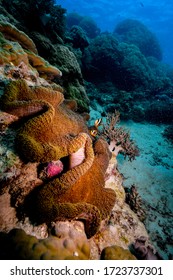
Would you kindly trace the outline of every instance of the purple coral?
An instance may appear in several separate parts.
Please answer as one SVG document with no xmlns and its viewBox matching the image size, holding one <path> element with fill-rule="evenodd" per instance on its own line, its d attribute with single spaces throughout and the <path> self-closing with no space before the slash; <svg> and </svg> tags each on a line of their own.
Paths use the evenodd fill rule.
<svg viewBox="0 0 173 280">
<path fill-rule="evenodd" d="M 146 236 L 141 236 L 140 237 L 136 239 L 134 243 L 132 244 L 131 248 L 132 252 L 136 257 L 137 259 L 144 260 L 162 260 L 163 258 L 161 256 L 149 242 Z"/>
<path fill-rule="evenodd" d="M 56 161 L 52 161 L 42 166 L 42 165 L 39 166 L 39 170 L 40 169 L 38 173 L 40 174 L 38 175 L 40 179 L 44 181 L 45 180 L 51 179 L 51 178 L 56 176 L 60 174 L 63 170 L 64 167 L 62 162 L 60 161 L 62 160 L 58 160 Z"/>
<path fill-rule="evenodd" d="M 59 160 L 57 161 L 53 161 L 49 162 L 46 168 L 47 177 L 50 178 L 55 176 L 61 173 L 63 169 L 63 165 L 61 161 Z"/>
</svg>

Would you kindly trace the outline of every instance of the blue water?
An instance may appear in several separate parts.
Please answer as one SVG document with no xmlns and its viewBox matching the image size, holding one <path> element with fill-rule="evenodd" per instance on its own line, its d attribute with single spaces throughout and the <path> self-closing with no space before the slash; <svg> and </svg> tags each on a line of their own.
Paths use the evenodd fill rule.
<svg viewBox="0 0 173 280">
<path fill-rule="evenodd" d="M 167 143 L 162 134 L 165 126 L 147 124 L 147 123 L 128 123 L 124 124 L 129 128 L 130 133 L 134 134 L 134 138 L 138 145 L 141 155 L 131 164 L 126 161 L 118 159 L 119 169 L 126 179 L 124 181 L 124 185 L 128 187 L 133 184 L 138 187 L 138 191 L 142 198 L 147 210 L 147 217 L 145 224 L 152 241 L 164 259 L 173 258 L 173 248 L 172 244 L 173 228 L 173 175 L 173 154 L 172 145 Z M 99 0 L 57 0 L 57 4 L 67 9 L 67 13 L 75 12 L 82 16 L 89 16 L 94 20 L 102 32 L 113 32 L 118 23 L 126 19 L 138 20 L 148 28 L 151 32 L 155 34 L 162 50 L 163 55 L 162 62 L 166 63 L 173 66 L 173 38 L 172 34 L 173 26 L 173 0 L 155 0 L 157 1 L 145 0 L 140 1 L 134 0 L 121 0 L 117 1 Z M 96 108 L 93 114 L 98 114 L 105 110 L 104 98 L 100 104 L 95 104 Z M 172 99 L 172 94 L 168 94 L 163 87 L 161 92 L 167 95 Z M 113 99 L 109 99 L 113 94 L 110 90 L 108 101 L 115 103 Z M 91 108 L 94 109 L 94 101 L 92 101 Z M 163 77 L 156 75 L 158 79 Z M 172 92 L 172 85 L 169 91 Z M 140 106 L 143 106 L 141 99 Z M 159 106 L 158 102 L 155 107 Z M 99 114 L 98 118 L 102 117 Z"/>
<path fill-rule="evenodd" d="M 173 0 L 144 0 L 140 1 L 136 0 L 121 0 L 117 1 L 101 0 L 72 0 L 56 0 L 57 4 L 63 6 L 61 7 L 66 8 L 68 13 L 72 12 L 76 12 L 83 16 L 89 16 L 93 18 L 102 31 L 107 31 L 112 32 L 117 24 L 121 21 L 128 18 L 140 20 L 144 24 L 156 35 L 162 49 L 163 53 L 163 62 L 167 63 L 173 66 L 173 38 L 172 34 L 173 26 Z"/>
</svg>

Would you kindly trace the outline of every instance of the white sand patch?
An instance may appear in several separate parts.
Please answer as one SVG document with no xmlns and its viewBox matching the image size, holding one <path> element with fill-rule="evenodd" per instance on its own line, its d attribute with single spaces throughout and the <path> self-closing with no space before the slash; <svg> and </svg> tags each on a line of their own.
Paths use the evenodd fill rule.
<svg viewBox="0 0 173 280">
<path fill-rule="evenodd" d="M 151 239 L 162 255 L 166 258 L 173 256 L 173 145 L 170 144 L 163 138 L 162 133 L 165 127 L 162 125 L 157 125 L 136 123 L 129 121 L 131 122 L 122 123 L 121 125 L 126 127 L 130 132 L 131 137 L 134 139 L 140 150 L 140 156 L 135 159 L 134 161 L 130 162 L 126 158 L 125 161 L 121 155 L 118 156 L 118 166 L 119 170 L 124 176 L 124 186 L 129 187 L 134 183 L 138 191 L 142 198 L 148 214 L 145 224 L 149 232 Z"/>
</svg>

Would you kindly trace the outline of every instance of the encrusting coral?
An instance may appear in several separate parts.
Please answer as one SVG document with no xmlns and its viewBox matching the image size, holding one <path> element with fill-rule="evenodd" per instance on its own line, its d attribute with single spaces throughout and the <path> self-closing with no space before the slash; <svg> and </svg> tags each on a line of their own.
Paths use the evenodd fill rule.
<svg viewBox="0 0 173 280">
<path fill-rule="evenodd" d="M 82 230 L 74 227 L 69 227 L 64 221 L 63 224 L 56 225 L 54 230 L 47 238 L 43 239 L 38 239 L 34 236 L 27 234 L 24 230 L 15 228 L 13 229 L 7 234 L 0 232 L 0 243 L 2 249 L 0 253 L 0 259 L 16 259 L 25 260 L 29 259 L 34 260 L 65 260 L 69 259 L 74 260 L 85 260 L 89 259 L 90 253 L 90 247 L 86 236 Z"/>
<path fill-rule="evenodd" d="M 137 259 L 142 260 L 161 260 L 163 259 L 161 255 L 157 252 L 153 246 L 145 236 L 140 236 L 140 237 L 136 239 L 134 243 L 132 243 L 130 247 L 130 251 L 135 255 Z"/>
<path fill-rule="evenodd" d="M 141 197 L 140 197 L 136 187 L 134 184 L 129 188 L 125 188 L 126 196 L 126 203 L 129 204 L 130 208 L 135 212 L 140 220 L 143 221 L 146 219 L 146 212 L 143 207 L 142 202 L 142 201 Z"/>
<path fill-rule="evenodd" d="M 0 17 L 0 74 L 3 78 L 8 79 L 22 79 L 22 78 L 26 80 L 28 84 L 43 84 L 50 87 L 48 80 L 51 84 L 53 79 L 58 78 L 62 75 L 61 71 L 56 67 L 52 66 L 49 62 L 45 60 L 37 54 L 37 50 L 35 45 L 33 41 L 23 32 L 19 31 L 16 27 L 4 20 L 4 23 Z"/>
<path fill-rule="evenodd" d="M 62 75 L 61 71 L 57 68 L 51 65 L 41 57 L 32 52 L 27 51 L 28 59 L 31 65 L 37 70 L 41 77 L 45 78 L 47 80 L 52 80 L 53 78 L 62 76 Z"/>
<path fill-rule="evenodd" d="M 115 194 L 113 190 L 104 187 L 104 176 L 109 160 L 109 155 L 107 143 L 102 140 L 98 140 L 94 147 L 95 157 L 92 149 L 91 142 L 86 143 L 85 152 L 85 161 L 81 164 L 64 173 L 59 177 L 49 182 L 40 188 L 34 189 L 26 200 L 26 210 L 29 204 L 29 209 L 30 217 L 34 220 L 37 215 L 37 221 L 49 223 L 51 220 L 72 219 L 76 219 L 83 220 L 85 224 L 85 230 L 88 238 L 94 235 L 98 230 L 101 220 L 108 216 L 115 203 Z M 32 202 L 32 210 L 30 206 Z"/>
<path fill-rule="evenodd" d="M 10 40 L 12 41 L 19 42 L 19 45 L 20 43 L 22 47 L 28 50 L 29 50 L 34 53 L 37 54 L 37 50 L 35 45 L 33 41 L 23 32 L 18 30 L 15 26 L 7 22 L 4 22 L 0 21 L 0 32 L 2 32 L 5 38 Z"/>
<path fill-rule="evenodd" d="M 20 146 L 20 154 L 29 161 L 34 162 L 47 162 L 52 160 L 56 160 L 78 150 L 81 144 L 79 139 L 83 138 L 79 135 L 76 142 L 75 138 L 79 133 L 88 131 L 84 121 L 82 117 L 71 110 L 69 110 L 67 104 L 66 107 L 63 103 L 64 98 L 62 93 L 57 91 L 52 90 L 49 88 L 41 87 L 29 88 L 24 80 L 18 80 L 10 83 L 6 86 L 5 92 L 1 99 L 1 108 L 5 111 L 17 116 L 20 118 L 26 116 L 32 116 L 35 114 L 40 112 L 40 114 L 26 122 L 19 130 L 16 141 L 18 146 Z M 76 147 L 74 146 L 74 142 L 78 143 Z"/>
<path fill-rule="evenodd" d="M 128 134 L 121 129 L 114 129 L 113 122 L 107 123 L 99 135 L 94 139 L 89 136 L 88 130 L 82 117 L 73 112 L 78 107 L 78 112 L 88 112 L 89 101 L 85 93 L 81 70 L 72 51 L 72 46 L 64 46 L 63 41 L 54 34 L 57 30 L 52 29 L 53 35 L 47 36 L 50 38 L 54 37 L 54 43 L 45 36 L 40 34 L 35 23 L 41 20 L 39 16 L 34 20 L 29 20 L 24 12 L 24 25 L 21 20 L 19 9 L 26 6 L 18 4 L 13 10 L 13 5 L 20 1 L 13 1 L 4 1 L 11 12 L 20 22 L 20 25 L 14 21 L 7 15 L 6 19 L 28 34 L 34 41 L 38 49 L 38 53 L 55 66 L 60 67 L 61 72 L 38 56 L 35 47 L 25 34 L 12 27 L 7 33 L 2 27 L 5 21 L 1 24 L 0 45 L 0 78 L 2 87 L 11 80 L 24 78 L 30 87 L 19 81 L 8 86 L 2 99 L 2 109 L 17 116 L 6 114 L 22 120 L 9 126 L 8 121 L 1 121 L 2 135 L 1 160 L 0 164 L 3 168 L 0 173 L 2 179 L 1 212 L 0 223 L 1 229 L 5 232 L 17 227 L 23 228 L 27 233 L 44 239 L 50 229 L 51 221 L 58 220 L 57 225 L 61 224 L 60 220 L 69 219 L 68 223 L 72 228 L 72 233 L 76 236 L 69 243 L 67 239 L 55 246 L 54 239 L 39 242 L 32 248 L 34 252 L 33 259 L 40 258 L 39 251 L 43 253 L 41 258 L 47 259 L 56 258 L 56 249 L 60 251 L 60 256 L 81 259 L 88 258 L 88 247 L 84 245 L 86 254 L 82 256 L 75 248 L 79 240 L 78 236 L 75 231 L 77 222 L 83 226 L 81 230 L 83 234 L 84 224 L 75 219 L 83 220 L 88 238 L 95 234 L 95 236 L 89 240 L 92 249 L 91 259 L 99 259 L 103 248 L 115 244 L 124 248 L 138 236 L 145 235 L 145 229 L 124 201 L 125 196 L 120 175 L 111 157 L 112 165 L 110 163 L 105 176 L 105 171 L 110 157 L 107 142 L 114 142 L 115 147 L 111 146 L 111 150 L 116 149 L 132 159 L 137 155 Z M 98 92 L 93 85 L 94 97 L 102 101 L 102 112 L 113 112 L 114 108 L 128 115 L 130 110 L 139 119 L 138 111 L 143 116 L 140 110 L 134 112 L 133 99 L 137 98 L 138 92 L 128 91 L 135 88 L 136 81 L 141 91 L 137 100 L 141 108 L 143 93 L 140 81 L 152 81 L 148 77 L 148 70 L 136 80 L 137 74 L 134 65 L 147 65 L 147 63 L 136 49 L 125 44 L 121 44 L 110 38 L 110 42 L 115 42 L 112 52 L 111 59 L 113 63 L 111 78 L 111 82 L 115 84 L 113 89 L 109 84 L 110 70 L 110 48 L 108 52 L 108 67 L 106 67 L 108 75 L 100 78 L 101 84 Z M 103 55 L 97 64 L 98 56 L 91 52 L 92 59 L 103 71 Z M 64 90 L 52 82 L 55 76 L 60 76 L 63 71 L 63 76 L 60 82 Z M 25 241 L 23 249 L 17 241 L 17 251 L 25 256 Z M 41 178 L 38 170 L 45 165 L 45 173 Z M 63 100 L 62 92 L 68 98 L 74 98 L 76 102 Z M 82 61 L 81 52 L 75 51 L 79 61 Z M 94 70 L 89 67 L 90 76 L 96 77 Z M 20 159 L 14 148 L 14 139 L 16 139 L 16 147 L 21 157 Z M 132 53 L 131 58 L 138 57 L 129 64 L 129 53 Z M 25 19 L 31 24 L 28 32 Z M 98 94 L 100 90 L 106 89 L 105 94 Z M 70 255 L 65 253 L 64 248 L 70 250 Z M 35 217 L 36 222 L 45 224 L 30 223 Z M 59 16 L 55 15 L 57 20 L 59 26 Z M 39 88 L 39 84 L 48 88 Z M 152 91 L 145 91 L 147 96 Z M 56 247 L 51 252 L 50 246 Z M 28 217 L 23 216 L 25 210 Z M 8 98 L 9 92 L 14 93 Z M 105 100 L 109 106 L 105 107 Z M 101 141 L 100 136 L 106 138 Z M 100 221 L 107 217 L 100 225 Z M 96 121 L 94 128 L 98 126 Z M 60 233 L 58 239 L 62 238 Z M 65 134 L 61 133 L 66 129 Z M 41 1 L 44 5 L 46 1 Z M 21 125 L 17 133 L 18 126 Z M 116 204 L 115 197 L 114 190 L 116 194 Z"/>
<path fill-rule="evenodd" d="M 49 223 L 52 221 L 66 219 L 75 219 L 84 220 L 87 237 L 90 237 L 96 233 L 102 219 L 106 218 L 109 214 L 115 202 L 115 194 L 113 190 L 104 188 L 104 177 L 110 158 L 110 153 L 106 141 L 101 139 L 97 140 L 93 148 L 92 141 L 83 117 L 74 112 L 70 109 L 73 103 L 69 102 L 63 102 L 64 98 L 61 92 L 51 90 L 50 88 L 39 87 L 29 88 L 24 80 L 17 80 L 8 84 L 1 99 L 1 103 L 2 109 L 21 118 L 24 117 L 31 117 L 19 129 L 16 138 L 16 142 L 19 153 L 26 160 L 33 162 L 39 162 L 43 163 L 68 157 L 69 164 L 64 170 L 63 174 L 51 180 L 44 185 L 34 189 L 26 199 L 25 208 L 31 219 L 33 219 L 40 223 L 44 222 Z"/>
<path fill-rule="evenodd" d="M 103 249 L 101 255 L 101 259 L 104 260 L 136 260 L 136 258 L 130 251 L 119 246 L 113 245 L 114 246 L 110 246 Z"/>
</svg>

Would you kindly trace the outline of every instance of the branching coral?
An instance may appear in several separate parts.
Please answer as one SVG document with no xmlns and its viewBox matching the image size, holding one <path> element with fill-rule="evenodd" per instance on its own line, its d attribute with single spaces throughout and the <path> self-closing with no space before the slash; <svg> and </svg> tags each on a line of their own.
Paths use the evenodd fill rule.
<svg viewBox="0 0 173 280">
<path fill-rule="evenodd" d="M 93 132 L 95 130 L 97 135 L 97 133 L 101 136 L 105 139 L 106 139 L 109 144 L 111 150 L 118 154 L 120 151 L 125 157 L 128 156 L 130 160 L 132 160 L 137 156 L 139 155 L 139 151 L 133 140 L 130 139 L 130 135 L 128 131 L 126 131 L 123 127 L 119 126 L 118 128 L 117 124 L 119 123 L 120 118 L 120 114 L 116 109 L 114 114 L 107 114 L 107 115 L 105 123 L 101 123 L 98 125 L 103 127 L 99 130 L 97 123 L 94 127 L 92 127 Z"/>
</svg>

